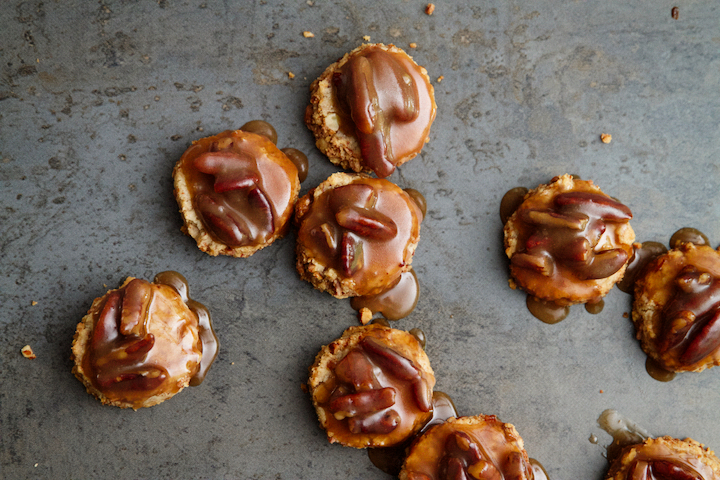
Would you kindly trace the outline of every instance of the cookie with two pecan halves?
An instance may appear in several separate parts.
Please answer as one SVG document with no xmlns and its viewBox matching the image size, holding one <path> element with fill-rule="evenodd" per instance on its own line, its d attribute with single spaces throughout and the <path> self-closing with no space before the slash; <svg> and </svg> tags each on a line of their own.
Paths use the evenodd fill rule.
<svg viewBox="0 0 720 480">
<path fill-rule="evenodd" d="M 222 254 L 238 257 L 245 257 L 268 245 L 286 233 L 300 187 L 298 169 L 292 159 L 274 145 L 277 134 L 268 136 L 241 129 L 222 133 L 195 141 L 176 164 L 173 173 L 175 193 L 184 222 L 183 231 L 195 239 L 199 248 L 210 255 Z"/>
<path fill-rule="evenodd" d="M 409 333 L 375 324 L 365 326 L 351 327 L 338 339 L 321 349 L 310 369 L 309 386 L 316 412 L 330 442 L 358 448 L 388 446 L 399 444 L 421 428 L 430 419 L 432 408 L 432 399 L 435 377 L 427 357 L 418 339 Z"/>
<path fill-rule="evenodd" d="M 621 453 L 613 462 L 605 478 L 607 480 L 716 480 L 720 478 L 720 461 L 712 451 L 692 439 L 679 440 L 668 436 L 656 438 L 651 438 L 640 444 L 632 445 L 624 448 Z"/>
<path fill-rule="evenodd" d="M 412 196 L 391 182 L 361 174 L 336 173 L 300 199 L 296 205 L 297 241 L 297 269 L 303 279 L 307 280 L 320 290 L 326 291 L 338 298 L 377 294 L 387 290 L 398 282 L 401 274 L 410 270 L 413 255 L 419 239 L 420 226 L 423 216 L 421 209 Z"/>
<path fill-rule="evenodd" d="M 539 299 L 562 305 L 599 301 L 623 275 L 633 251 L 634 232 L 629 224 L 632 214 L 628 207 L 605 194 L 591 181 L 576 179 L 569 175 L 564 175 L 527 193 L 522 203 L 507 221 L 504 230 L 506 253 L 510 259 L 511 285 L 516 285 Z"/>
<path fill-rule="evenodd" d="M 635 286 L 635 296 L 632 316 L 638 338 L 644 351 L 666 370 L 678 372 L 685 371 L 700 371 L 720 364 L 720 253 L 710 247 L 684 243 L 678 247 L 658 257 L 645 267 L 643 277 L 637 280 Z"/>
<path fill-rule="evenodd" d="M 431 427 L 410 446 L 405 462 L 399 476 L 400 480 L 501 480 L 505 479 L 522 480 L 533 480 L 533 475 L 529 459 L 522 439 L 513 425 L 501 422 L 493 415 L 480 415 L 471 417 L 450 418 L 445 422 Z"/>
<path fill-rule="evenodd" d="M 162 272 L 152 282 L 130 277 L 119 287 L 94 300 L 90 310 L 78 325 L 72 346 L 73 372 L 92 394 L 105 404 L 136 409 L 155 405 L 173 396 L 188 385 L 197 385 L 202 381 L 216 354 L 218 343 L 211 325 L 209 312 L 204 306 L 188 298 L 187 281 L 177 272 Z"/>
</svg>

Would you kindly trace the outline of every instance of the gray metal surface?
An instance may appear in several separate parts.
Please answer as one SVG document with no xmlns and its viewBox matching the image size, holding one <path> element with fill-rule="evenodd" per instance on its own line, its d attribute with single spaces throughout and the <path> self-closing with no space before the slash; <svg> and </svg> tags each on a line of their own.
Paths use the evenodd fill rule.
<svg viewBox="0 0 720 480">
<path fill-rule="evenodd" d="M 348 303 L 315 291 L 294 272 L 294 234 L 248 259 L 209 258 L 180 232 L 181 221 L 172 194 L 171 168 L 191 141 L 260 118 L 275 124 L 281 147 L 292 146 L 309 153 L 310 171 L 303 193 L 337 170 L 317 150 L 302 120 L 309 84 L 330 63 L 362 42 L 364 37 L 406 48 L 428 71 L 435 84 L 438 112 L 429 143 L 418 158 L 400 168 L 390 179 L 424 193 L 429 205 L 414 263 L 423 291 L 415 312 L 393 326 L 424 329 L 438 389 L 451 394 L 461 414 L 489 413 L 516 425 L 530 455 L 544 464 L 553 480 L 603 478 L 607 437 L 595 424 L 603 409 L 616 408 L 656 435 L 690 436 L 719 450 L 720 371 L 682 375 L 666 385 L 649 378 L 629 320 L 630 297 L 613 289 L 601 314 L 592 316 L 577 306 L 560 325 L 545 325 L 526 312 L 524 294 L 509 289 L 497 206 L 505 191 L 517 185 L 532 187 L 566 171 L 591 180 L 632 208 L 637 239 L 666 242 L 676 229 L 689 225 L 705 231 L 714 247 L 720 242 L 718 195 L 720 146 L 720 9 L 715 2 L 681 2 L 679 20 L 671 19 L 671 4 L 652 0 L 632 2 L 439 2 L 432 17 L 424 13 L 425 2 L 277 1 L 11 1 L 0 8 L 0 303 L 0 478 L 148 478 L 353 479 L 387 478 L 359 451 L 328 445 L 301 385 L 316 352 L 358 321 Z M 131 275 L 147 278 L 170 268 L 188 277 L 191 297 L 209 306 L 222 349 L 203 385 L 187 389 L 162 405 L 134 412 L 100 405 L 71 374 L 70 347 L 75 327 L 94 299 Z M 19 353 L 29 343 L 38 355 L 32 362 Z M 602 132 L 613 134 L 610 145 L 599 141 Z M 595 433 L 601 444 L 587 441 Z"/>
</svg>

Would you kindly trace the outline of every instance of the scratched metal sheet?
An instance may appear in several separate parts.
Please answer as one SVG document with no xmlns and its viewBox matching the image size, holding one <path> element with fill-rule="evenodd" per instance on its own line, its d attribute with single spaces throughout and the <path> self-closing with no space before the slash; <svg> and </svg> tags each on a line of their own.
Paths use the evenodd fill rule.
<svg viewBox="0 0 720 480">
<path fill-rule="evenodd" d="M 436 89 L 438 112 L 429 143 L 418 158 L 400 168 L 390 179 L 424 193 L 429 205 L 414 263 L 423 291 L 415 312 L 394 326 L 424 329 L 438 388 L 452 396 L 461 415 L 494 414 L 518 427 L 529 454 L 545 465 L 551 479 L 601 478 L 606 467 L 603 445 L 610 441 L 595 421 L 605 408 L 615 408 L 657 435 L 689 436 L 720 450 L 720 371 L 682 375 L 666 385 L 649 378 L 629 320 L 630 297 L 614 289 L 599 316 L 574 307 L 568 320 L 550 327 L 528 314 L 523 293 L 509 289 L 497 206 L 505 190 L 520 185 L 532 187 L 566 171 L 591 180 L 632 208 L 637 238 L 665 242 L 681 226 L 704 230 L 715 247 L 720 241 L 718 196 L 720 147 L 720 9 L 715 2 L 681 2 L 678 20 L 671 18 L 671 4 L 652 0 L 629 2 L 438 2 L 433 16 L 424 14 L 424 1 L 271 1 L 233 2 L 214 0 L 104 1 L 8 0 L 0 11 L 0 270 L 0 476 L 4 478 L 128 478 L 379 479 L 388 477 L 371 465 L 364 452 L 327 444 L 302 385 L 316 351 L 358 320 L 348 304 L 314 290 L 294 273 L 294 234 L 247 259 L 209 258 L 180 232 L 181 221 L 172 194 L 171 167 L 191 141 L 260 118 L 275 124 L 281 147 L 292 146 L 309 153 L 311 168 L 303 193 L 337 170 L 318 153 L 302 120 L 310 83 L 329 64 L 361 43 L 364 37 L 406 48 L 428 70 Z M 192 297 L 210 307 L 222 349 L 205 382 L 158 406 L 134 412 L 100 405 L 71 374 L 70 346 L 76 324 L 96 297 L 131 276 L 149 278 L 168 268 L 186 275 Z M 29 343 L 38 356 L 31 362 L 19 353 Z M 600 133 L 613 134 L 610 145 L 599 141 Z"/>
</svg>

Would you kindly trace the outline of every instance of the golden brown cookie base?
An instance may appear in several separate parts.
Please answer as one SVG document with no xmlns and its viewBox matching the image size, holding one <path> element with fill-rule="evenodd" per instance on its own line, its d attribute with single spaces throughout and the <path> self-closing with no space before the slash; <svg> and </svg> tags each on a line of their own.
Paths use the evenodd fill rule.
<svg viewBox="0 0 720 480">
<path fill-rule="evenodd" d="M 362 326 L 349 327 L 340 338 L 323 347 L 316 356 L 314 364 L 310 367 L 308 385 L 321 427 L 326 430 L 327 437 L 329 442 L 357 448 L 391 446 L 400 443 L 421 428 L 430 416 L 432 412 L 419 412 L 413 423 L 403 423 L 389 434 L 353 434 L 348 431 L 346 426 L 335 418 L 332 413 L 322 406 L 330 396 L 334 387 L 334 366 L 365 337 L 369 337 L 380 340 L 387 345 L 391 345 L 394 350 L 414 363 L 428 383 L 431 393 L 435 383 L 435 377 L 428 358 L 420 344 L 415 337 L 404 331 L 393 329 L 376 324 Z"/>
<path fill-rule="evenodd" d="M 701 475 L 701 480 L 717 480 L 720 476 L 720 462 L 713 452 L 697 442 L 689 438 L 681 440 L 666 436 L 648 439 L 641 444 L 625 447 L 621 453 L 613 462 L 604 480 L 634 480 L 630 473 L 637 462 L 646 462 L 653 459 L 658 460 L 669 460 L 690 466 Z"/>
<path fill-rule="evenodd" d="M 672 350 L 664 353 L 660 352 L 659 344 L 664 324 L 662 312 L 675 293 L 675 278 L 686 265 L 693 265 L 701 271 L 708 272 L 720 279 L 720 253 L 708 246 L 697 246 L 691 243 L 685 243 L 652 261 L 646 268 L 644 276 L 636 281 L 632 317 L 636 330 L 636 336 L 646 354 L 667 370 L 679 372 L 686 371 L 698 372 L 720 364 L 720 348 L 697 363 L 686 365 L 679 361 L 680 353 Z"/>
<path fill-rule="evenodd" d="M 579 279 L 570 272 L 560 272 L 563 277 L 561 281 L 549 281 L 547 277 L 536 271 L 517 267 L 511 263 L 510 269 L 511 277 L 510 284 L 513 289 L 517 286 L 539 299 L 554 302 L 561 306 L 598 301 L 623 277 L 626 265 L 607 278 L 584 280 Z M 573 179 L 572 175 L 564 174 L 549 184 L 541 185 L 527 193 L 520 208 L 545 208 L 552 204 L 555 195 L 567 192 L 583 192 L 605 194 L 591 181 Z M 504 227 L 505 249 L 507 257 L 511 258 L 520 248 L 520 221 L 516 212 L 508 220 Z M 615 243 L 626 251 L 631 258 L 633 250 L 632 244 L 636 236 L 629 223 L 616 224 L 616 234 Z"/>
</svg>

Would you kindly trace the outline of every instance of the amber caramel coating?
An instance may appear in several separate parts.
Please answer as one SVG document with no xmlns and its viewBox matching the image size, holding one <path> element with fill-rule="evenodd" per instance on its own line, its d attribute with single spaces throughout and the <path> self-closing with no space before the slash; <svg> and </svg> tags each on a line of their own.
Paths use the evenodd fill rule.
<svg viewBox="0 0 720 480">
<path fill-rule="evenodd" d="M 650 438 L 641 444 L 631 445 L 623 449 L 621 453 L 612 463 L 604 480 L 720 480 L 720 460 L 715 456 L 713 451 L 706 448 L 701 444 L 689 438 L 681 440 L 666 436 L 656 438 Z"/>
<path fill-rule="evenodd" d="M 627 220 L 632 216 L 628 208 L 606 195 L 591 181 L 575 179 L 570 175 L 564 175 L 527 193 L 521 205 L 508 220 L 504 228 L 505 250 L 510 261 L 511 287 L 518 286 L 535 297 L 561 305 L 597 302 L 622 278 L 633 251 L 632 244 L 636 235 Z M 539 254 L 533 254 L 534 248 L 538 249 Z"/>
<path fill-rule="evenodd" d="M 645 268 L 643 277 L 636 281 L 632 317 L 636 330 L 636 335 L 644 351 L 666 370 L 679 372 L 684 371 L 700 371 L 720 364 L 720 253 L 708 246 L 697 246 L 691 243 L 685 243 L 654 260 Z M 684 292 L 682 286 L 689 292 Z"/>
<path fill-rule="evenodd" d="M 458 478 L 471 478 L 481 480 L 497 480 L 502 479 L 529 480 L 533 478 L 530 463 L 523 441 L 513 425 L 501 422 L 494 416 L 479 415 L 471 417 L 450 418 L 446 422 L 431 427 L 411 446 L 399 476 L 400 480 L 452 480 Z M 465 476 L 458 475 L 458 471 L 462 471 Z"/>
<path fill-rule="evenodd" d="M 419 238 L 422 214 L 417 204 L 406 192 L 387 180 L 372 178 L 362 174 L 335 173 L 297 202 L 295 218 L 298 226 L 297 241 L 297 269 L 303 279 L 308 281 L 318 289 L 340 298 L 381 293 L 394 285 L 402 273 L 410 270 L 412 260 Z"/>
<path fill-rule="evenodd" d="M 368 172 L 375 171 L 379 177 L 385 177 L 396 167 L 415 157 L 429 140 L 429 131 L 436 114 L 436 107 L 433 88 L 427 75 L 425 68 L 419 66 L 401 49 L 393 45 L 373 44 L 364 44 L 345 55 L 337 62 L 329 66 L 320 77 L 310 85 L 310 102 L 305 113 L 305 122 L 315 136 L 318 149 L 327 156 L 332 163 L 357 172 Z M 338 90 L 332 77 L 343 74 L 344 67 L 355 58 L 378 50 L 390 54 L 412 78 L 412 83 L 417 92 L 416 116 L 411 120 L 398 118 L 390 119 L 386 143 L 391 145 L 393 166 L 385 165 L 386 170 L 380 170 L 364 159 L 356 126 L 347 110 L 347 106 L 342 99 L 338 99 Z M 398 96 L 405 86 L 404 82 L 396 84 L 387 80 L 392 78 L 389 72 L 383 71 L 374 74 L 377 83 L 378 95 L 378 108 L 387 110 L 380 116 L 387 116 L 399 100 Z M 350 95 L 355 98 L 365 95 Z"/>
<path fill-rule="evenodd" d="M 195 239 L 199 249 L 213 256 L 221 254 L 237 257 L 246 257 L 267 246 L 286 233 L 300 187 L 297 168 L 294 163 L 265 136 L 240 130 L 228 130 L 217 135 L 200 139 L 194 142 L 177 163 L 173 171 L 175 194 L 184 222 L 183 232 Z"/>
<path fill-rule="evenodd" d="M 95 299 L 87 314 L 78 325 L 72 346 L 73 372 L 91 394 L 95 396 L 104 404 L 136 409 L 155 405 L 173 396 L 189 384 L 200 369 L 203 352 L 198 315 L 187 305 L 177 290 L 171 286 L 129 277 L 122 286 Z"/>
<path fill-rule="evenodd" d="M 322 348 L 309 370 L 309 389 L 321 426 L 325 429 L 329 442 L 357 448 L 388 446 L 399 444 L 420 429 L 431 416 L 432 391 L 435 383 L 435 377 L 428 358 L 418 340 L 410 333 L 376 324 L 348 328 L 340 338 Z"/>
</svg>

